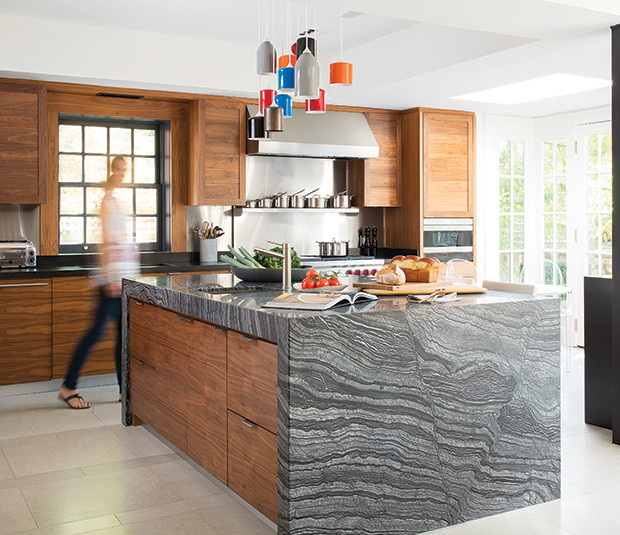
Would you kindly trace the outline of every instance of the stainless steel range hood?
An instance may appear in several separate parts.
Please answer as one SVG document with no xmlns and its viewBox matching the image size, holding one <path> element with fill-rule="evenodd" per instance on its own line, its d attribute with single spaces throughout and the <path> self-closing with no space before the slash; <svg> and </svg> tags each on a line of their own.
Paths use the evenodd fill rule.
<svg viewBox="0 0 620 535">
<path fill-rule="evenodd" d="M 302 157 L 359 159 L 364 158 L 377 158 L 379 153 L 378 145 L 363 113 L 329 111 L 323 114 L 306 114 L 303 109 L 293 108 L 293 117 L 283 120 L 283 132 L 277 133 L 272 133 L 269 140 L 247 141 L 247 154 L 278 156 L 293 156 Z M 258 105 L 247 105 L 250 116 L 254 116 L 258 110 Z"/>
</svg>

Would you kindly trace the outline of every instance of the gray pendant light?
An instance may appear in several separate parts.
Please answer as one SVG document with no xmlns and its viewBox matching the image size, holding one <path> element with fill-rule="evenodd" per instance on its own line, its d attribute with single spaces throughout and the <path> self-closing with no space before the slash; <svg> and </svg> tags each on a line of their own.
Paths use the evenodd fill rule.
<svg viewBox="0 0 620 535">
<path fill-rule="evenodd" d="M 319 66 L 317 61 L 308 48 L 306 48 L 297 61 L 295 65 L 295 88 L 294 97 L 302 99 L 316 99 L 319 95 Z"/>
<path fill-rule="evenodd" d="M 283 119 L 283 109 L 274 103 L 264 109 L 264 119 L 265 117 L 264 126 L 265 132 L 279 132 L 283 131 L 282 123 Z"/>
<path fill-rule="evenodd" d="M 276 51 L 274 45 L 266 38 L 259 46 L 257 50 L 257 74 L 261 75 L 270 74 L 275 74 L 277 70 Z"/>
</svg>

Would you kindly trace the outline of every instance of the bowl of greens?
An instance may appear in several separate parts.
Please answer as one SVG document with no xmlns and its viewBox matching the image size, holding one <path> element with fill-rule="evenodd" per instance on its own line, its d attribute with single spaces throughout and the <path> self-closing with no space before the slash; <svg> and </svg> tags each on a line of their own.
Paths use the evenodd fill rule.
<svg viewBox="0 0 620 535">
<path fill-rule="evenodd" d="M 282 259 L 266 255 L 257 251 L 253 256 L 243 247 L 234 248 L 227 246 L 232 255 L 221 255 L 221 260 L 231 265 L 233 274 L 238 278 L 244 281 L 251 282 L 278 282 L 282 280 Z M 291 248 L 291 273 L 293 282 L 302 281 L 309 266 L 301 266 L 301 260 L 293 248 Z M 281 253 L 282 249 L 279 247 L 273 247 L 270 251 Z"/>
</svg>

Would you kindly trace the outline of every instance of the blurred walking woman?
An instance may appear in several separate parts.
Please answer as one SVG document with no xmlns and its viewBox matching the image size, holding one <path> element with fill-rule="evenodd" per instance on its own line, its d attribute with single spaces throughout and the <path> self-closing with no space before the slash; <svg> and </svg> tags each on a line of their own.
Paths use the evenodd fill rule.
<svg viewBox="0 0 620 535">
<path fill-rule="evenodd" d="M 91 407 L 76 390 L 80 371 L 91 349 L 101 336 L 108 318 L 113 318 L 118 324 L 118 335 L 116 347 L 116 367 L 119 390 L 121 385 L 121 330 L 120 326 L 121 308 L 121 281 L 123 277 L 133 277 L 139 275 L 139 259 L 136 247 L 131 238 L 129 219 L 123 211 L 120 203 L 114 192 L 120 187 L 127 172 L 127 161 L 122 157 L 115 157 L 111 164 L 111 173 L 105 184 L 105 194 L 101 207 L 101 215 L 103 234 L 103 241 L 100 257 L 100 276 L 98 280 L 100 287 L 99 300 L 92 326 L 79 343 L 67 371 L 65 379 L 59 390 L 59 397 L 73 409 L 86 409 Z"/>
</svg>

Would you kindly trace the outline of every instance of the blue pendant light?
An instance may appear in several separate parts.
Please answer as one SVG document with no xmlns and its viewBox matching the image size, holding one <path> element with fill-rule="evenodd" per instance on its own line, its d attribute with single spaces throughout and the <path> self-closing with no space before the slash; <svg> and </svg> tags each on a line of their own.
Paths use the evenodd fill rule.
<svg viewBox="0 0 620 535">
<path fill-rule="evenodd" d="M 290 95 L 282 93 L 278 93 L 275 98 L 276 105 L 283 109 L 283 118 L 292 118 L 292 98 Z"/>
</svg>

